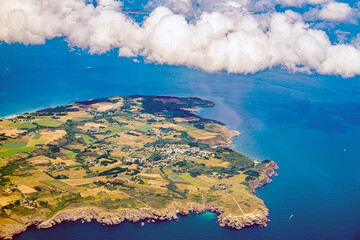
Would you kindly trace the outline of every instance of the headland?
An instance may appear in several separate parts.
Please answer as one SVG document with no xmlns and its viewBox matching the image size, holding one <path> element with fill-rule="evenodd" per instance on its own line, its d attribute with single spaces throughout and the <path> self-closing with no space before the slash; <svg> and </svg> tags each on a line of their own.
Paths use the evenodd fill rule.
<svg viewBox="0 0 360 240">
<path fill-rule="evenodd" d="M 34 225 L 40 228 L 47 228 L 64 221 L 95 221 L 110 225 L 118 224 L 126 220 L 134 222 L 148 220 L 167 220 L 176 219 L 178 215 L 209 210 L 217 213 L 219 225 L 239 229 L 252 225 L 267 226 L 269 212 L 262 200 L 254 194 L 255 189 L 270 182 L 278 166 L 273 161 L 267 160 L 256 162 L 231 148 L 232 139 L 241 133 L 226 128 L 221 122 L 197 116 L 193 109 L 214 106 L 212 102 L 196 98 L 133 95 L 89 100 L 23 114 L 9 118 L 0 119 L 0 208 L 0 238 L 8 239 Z"/>
</svg>

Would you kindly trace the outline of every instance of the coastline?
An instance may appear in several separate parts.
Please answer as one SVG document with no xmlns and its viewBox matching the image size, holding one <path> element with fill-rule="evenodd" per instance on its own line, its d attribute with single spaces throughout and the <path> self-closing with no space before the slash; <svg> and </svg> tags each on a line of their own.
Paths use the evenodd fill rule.
<svg viewBox="0 0 360 240">
<path fill-rule="evenodd" d="M 69 101 L 68 103 L 64 103 L 64 102 L 56 104 L 50 104 L 46 106 L 41 106 L 34 108 L 30 108 L 26 110 L 18 111 L 20 112 L 12 113 L 7 115 L 1 116 L 0 114 L 0 118 L 9 119 L 9 118 L 13 118 L 22 114 L 26 113 L 30 113 L 42 110 L 43 109 L 51 108 L 59 106 L 64 106 L 74 101 Z"/>
<path fill-rule="evenodd" d="M 257 189 L 264 186 L 265 185 L 272 182 L 272 178 L 273 176 L 277 176 L 276 170 L 280 168 L 279 167 L 275 162 L 270 162 L 269 166 L 270 167 L 266 169 L 264 173 L 264 178 L 255 182 L 251 185 L 251 192 L 254 193 L 256 192 L 256 188 Z"/>
<path fill-rule="evenodd" d="M 14 236 L 26 231 L 29 227 L 34 226 L 38 229 L 49 228 L 63 222 L 80 220 L 86 222 L 96 221 L 101 224 L 110 225 L 116 225 L 126 221 L 135 223 L 141 221 L 154 221 L 175 220 L 179 218 L 178 214 L 185 215 L 192 213 L 200 214 L 206 211 L 210 211 L 217 214 L 217 223 L 222 227 L 227 227 L 238 230 L 255 225 L 262 227 L 266 227 L 269 221 L 269 209 L 264 206 L 263 211 L 257 210 L 251 213 L 247 213 L 242 215 L 235 215 L 224 212 L 224 208 L 215 204 L 208 204 L 189 202 L 185 205 L 174 201 L 169 207 L 162 209 L 145 208 L 137 209 L 119 209 L 115 211 L 110 211 L 96 207 L 69 207 L 60 211 L 48 220 L 43 216 L 34 216 L 23 224 L 16 223 L 4 229 L 8 231 L 0 231 L 0 238 L 5 239 L 13 239 Z M 263 180 L 259 180 L 258 182 L 253 184 L 251 188 L 254 193 L 257 188 L 264 186 L 272 181 L 271 177 L 278 175 L 275 171 L 278 167 L 277 163 L 272 162 L 267 170 L 267 173 Z"/>
<path fill-rule="evenodd" d="M 120 208 L 116 210 L 108 210 L 102 207 L 89 205 L 85 206 L 71 205 L 59 211 L 50 217 L 48 214 L 44 213 L 37 215 L 29 215 L 25 217 L 20 217 L 18 221 L 12 220 L 3 225 L 0 231 L 0 238 L 7 239 L 11 239 L 16 235 L 26 231 L 28 227 L 35 226 L 39 229 L 44 228 L 49 228 L 59 223 L 66 221 L 76 221 L 80 220 L 87 222 L 94 220 L 102 224 L 109 225 L 117 225 L 124 221 L 137 222 L 147 220 L 173 220 L 178 218 L 178 214 L 185 215 L 192 213 L 201 213 L 205 211 L 210 211 L 217 214 L 217 221 L 220 226 L 233 228 L 238 230 L 248 226 L 258 225 L 263 227 L 267 226 L 269 211 L 262 200 L 259 198 L 261 207 L 245 214 L 239 205 L 233 195 L 228 193 L 239 207 L 241 212 L 239 212 L 236 205 L 234 204 L 238 212 L 235 214 L 221 206 L 215 203 L 207 203 L 207 199 L 203 197 L 202 203 L 194 202 L 172 202 L 165 207 L 160 209 L 152 208 Z M 264 173 L 263 178 L 255 180 L 247 185 L 250 189 L 248 191 L 254 193 L 257 188 L 271 182 L 271 177 L 277 174 L 275 171 L 279 166 L 274 162 L 270 161 L 263 166 Z M 241 135 L 239 131 L 228 129 L 223 123 L 222 127 L 227 129 L 223 132 L 226 136 L 225 140 L 220 146 L 232 148 L 234 138 Z M 213 107 L 213 103 L 208 105 Z"/>
<path fill-rule="evenodd" d="M 30 113 L 39 111 L 44 109 L 57 107 L 58 106 L 65 106 L 75 102 L 90 100 L 85 98 L 83 99 L 76 98 L 65 102 L 63 101 L 58 103 L 54 103 L 44 106 L 39 106 L 35 108 L 30 108 L 26 110 L 18 111 L 20 112 L 13 113 L 6 115 L 0 115 L 0 119 L 2 118 L 7 119 L 15 117 L 25 113 Z M 193 109 L 191 110 L 196 114 L 198 114 L 197 111 L 202 109 L 203 108 L 212 107 L 216 104 L 212 105 L 211 105 L 203 107 L 196 107 Z M 96 97 L 93 99 L 97 99 L 102 97 Z M 109 98 L 115 96 L 108 96 Z M 149 97 L 152 94 L 148 94 Z"/>
</svg>

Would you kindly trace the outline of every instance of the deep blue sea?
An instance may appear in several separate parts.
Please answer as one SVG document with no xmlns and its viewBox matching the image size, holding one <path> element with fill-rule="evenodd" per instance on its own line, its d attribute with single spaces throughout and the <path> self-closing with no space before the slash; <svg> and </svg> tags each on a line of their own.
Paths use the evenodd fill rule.
<svg viewBox="0 0 360 240">
<path fill-rule="evenodd" d="M 198 111 L 201 115 L 223 121 L 230 128 L 238 130 L 243 134 L 234 141 L 234 148 L 245 154 L 258 160 L 271 159 L 279 164 L 278 176 L 273 178 L 273 182 L 258 190 L 257 195 L 263 199 L 270 211 L 270 222 L 267 228 L 250 227 L 239 231 L 219 227 L 215 221 L 215 215 L 209 212 L 203 214 L 181 217 L 179 221 L 156 223 L 147 223 L 142 227 L 138 224 L 126 223 L 116 226 L 103 226 L 97 223 L 65 223 L 46 230 L 37 230 L 33 228 L 18 236 L 16 240 L 39 240 L 140 239 L 152 240 L 183 239 L 272 239 L 360 239 L 360 77 L 344 79 L 340 77 L 298 74 L 291 74 L 284 70 L 278 68 L 251 75 L 236 75 L 224 73 L 209 74 L 199 70 L 184 67 L 155 65 L 150 63 L 135 63 L 132 59 L 118 58 L 116 52 L 100 55 L 90 55 L 80 50 L 70 51 L 64 39 L 54 39 L 41 46 L 32 46 L 0 44 L 0 116 L 6 116 L 81 100 L 114 95 L 145 94 L 184 96 L 196 96 L 214 101 L 217 107 Z"/>
</svg>

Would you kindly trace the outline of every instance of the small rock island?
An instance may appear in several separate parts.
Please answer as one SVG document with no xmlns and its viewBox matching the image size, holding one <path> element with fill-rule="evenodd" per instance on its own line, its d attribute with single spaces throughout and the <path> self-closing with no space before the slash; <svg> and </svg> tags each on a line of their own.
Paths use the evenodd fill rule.
<svg viewBox="0 0 360 240">
<path fill-rule="evenodd" d="M 8 239 L 34 225 L 40 228 L 47 228 L 63 221 L 88 221 L 95 220 L 100 223 L 112 225 L 125 221 L 164 220 L 177 219 L 178 215 L 209 210 L 218 214 L 217 220 L 220 225 L 238 229 L 253 225 L 265 226 L 268 221 L 268 210 L 261 199 L 254 194 L 256 188 L 270 182 L 278 166 L 273 161 L 267 160 L 256 162 L 231 148 L 232 139 L 240 133 L 227 129 L 221 122 L 200 117 L 195 113 L 194 109 L 215 106 L 212 102 L 196 98 L 133 95 L 95 99 L 23 114 L 13 117 L 0 119 L 0 238 Z"/>
</svg>

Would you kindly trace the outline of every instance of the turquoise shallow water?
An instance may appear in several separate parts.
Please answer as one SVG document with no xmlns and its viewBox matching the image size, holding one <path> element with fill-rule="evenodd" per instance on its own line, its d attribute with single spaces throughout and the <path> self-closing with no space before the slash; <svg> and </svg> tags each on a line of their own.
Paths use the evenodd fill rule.
<svg viewBox="0 0 360 240">
<path fill-rule="evenodd" d="M 253 227 L 238 231 L 218 227 L 213 214 L 208 213 L 183 217 L 178 221 L 148 224 L 141 228 L 139 224 L 124 223 L 118 226 L 104 227 L 96 223 L 83 224 L 79 223 L 67 223 L 45 230 L 32 229 L 20 235 L 15 239 L 191 239 L 360 239 L 360 178 L 358 173 L 360 165 L 360 134 L 360 77 L 345 79 L 337 77 L 314 75 L 290 74 L 278 68 L 253 75 L 244 76 L 222 73 L 210 74 L 197 70 L 171 66 L 162 66 L 134 62 L 130 59 L 118 58 L 115 52 L 99 56 L 92 56 L 80 51 L 69 52 L 66 43 L 61 39 L 55 39 L 42 46 L 0 45 L 0 115 L 5 116 L 41 108 L 104 96 L 135 94 L 154 94 L 184 96 L 197 96 L 216 102 L 216 108 L 200 110 L 201 115 L 223 121 L 230 128 L 239 130 L 243 134 L 234 141 L 234 148 L 258 160 L 271 159 L 279 164 L 279 176 L 275 177 L 273 182 L 257 192 L 258 196 L 263 199 L 270 210 L 270 222 L 267 228 Z M 287 221 L 292 213 L 294 218 Z"/>
</svg>

